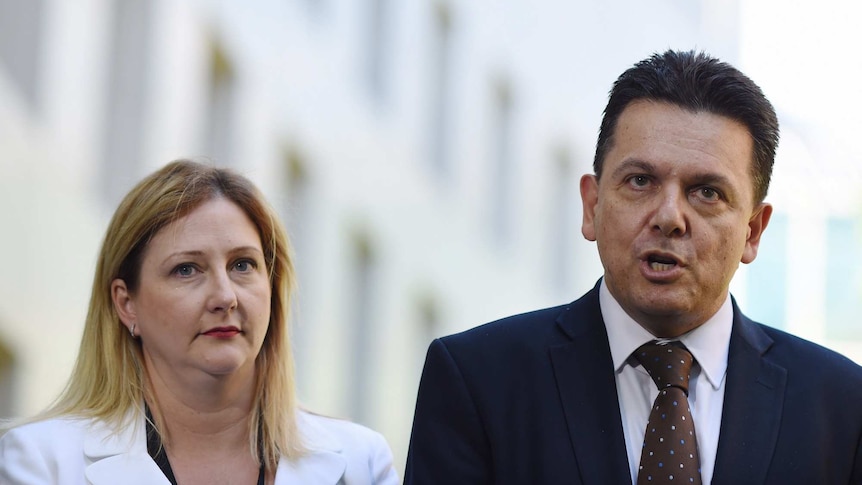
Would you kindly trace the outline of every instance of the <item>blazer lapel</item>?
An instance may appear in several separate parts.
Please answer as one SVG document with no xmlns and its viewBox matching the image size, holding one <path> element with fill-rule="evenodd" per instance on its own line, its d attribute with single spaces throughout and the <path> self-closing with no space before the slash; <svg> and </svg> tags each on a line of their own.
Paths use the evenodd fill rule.
<svg viewBox="0 0 862 485">
<path fill-rule="evenodd" d="M 571 342 L 550 348 L 550 355 L 570 437 L 583 484 L 629 483 L 631 479 L 628 464 L 613 367 L 607 335 L 599 307 L 597 287 L 569 307 L 558 320 L 559 327 L 571 338 Z"/>
<path fill-rule="evenodd" d="M 336 485 L 342 478 L 346 470 L 347 462 L 346 458 L 341 454 L 342 446 L 338 439 L 316 422 L 313 417 L 304 411 L 299 411 L 296 416 L 299 429 L 310 452 L 295 460 L 291 461 L 284 457 L 280 460 L 275 479 L 275 485 L 305 484 L 312 485 Z"/>
<path fill-rule="evenodd" d="M 131 485 L 171 485 L 167 479 L 149 455 L 147 451 L 143 418 L 130 415 L 129 420 L 130 426 L 123 426 L 120 433 L 116 434 L 102 422 L 93 422 L 84 440 L 84 454 L 90 464 L 85 468 L 85 477 L 94 485 L 113 485 L 120 483 Z"/>
<path fill-rule="evenodd" d="M 729 350 L 726 390 L 713 480 L 713 484 L 764 483 L 777 440 L 782 413 L 787 375 L 786 369 L 770 361 L 765 355 L 773 340 L 761 329 L 741 313 L 734 301 L 734 321 Z"/>
<path fill-rule="evenodd" d="M 111 429 L 101 423 L 94 422 L 84 439 L 84 454 L 90 464 L 85 468 L 85 476 L 92 485 L 115 485 L 120 482 L 126 485 L 170 485 L 169 481 L 149 455 L 146 446 L 144 419 L 130 416 L 130 426 L 123 426 L 120 434 L 114 434 Z M 347 462 L 341 451 L 341 444 L 333 435 L 317 424 L 304 412 L 300 412 L 297 417 L 300 431 L 306 440 L 310 452 L 296 460 L 290 461 L 283 456 L 276 471 L 275 485 L 285 485 L 299 483 L 306 485 L 336 485 L 345 473 Z"/>
</svg>

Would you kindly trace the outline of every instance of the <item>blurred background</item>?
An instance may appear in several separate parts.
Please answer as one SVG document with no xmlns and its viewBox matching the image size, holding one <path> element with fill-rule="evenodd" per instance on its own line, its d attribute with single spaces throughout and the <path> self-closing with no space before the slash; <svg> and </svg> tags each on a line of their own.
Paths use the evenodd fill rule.
<svg viewBox="0 0 862 485">
<path fill-rule="evenodd" d="M 587 1 L 541 0 L 0 0 L 0 254 L 5 255 L 0 271 L 0 417 L 29 415 L 45 407 L 64 385 L 77 352 L 96 257 L 107 222 L 121 197 L 143 176 L 176 157 L 201 157 L 244 173 L 259 185 L 283 216 L 295 247 L 299 284 L 293 322 L 300 398 L 307 407 L 326 414 L 351 418 L 381 431 L 391 443 L 399 472 L 403 470 L 417 386 L 426 348 L 432 339 L 514 313 L 568 302 L 590 288 L 602 273 L 594 245 L 582 239 L 578 178 L 590 170 L 597 130 L 609 87 L 622 71 L 649 54 L 669 48 L 704 50 L 737 66 L 761 86 L 779 113 L 783 133 L 769 199 L 776 209 L 757 260 L 738 271 L 731 289 L 745 312 L 756 319 L 826 345 L 862 363 L 862 124 L 861 8 L 853 1 L 729 0 Z"/>
</svg>

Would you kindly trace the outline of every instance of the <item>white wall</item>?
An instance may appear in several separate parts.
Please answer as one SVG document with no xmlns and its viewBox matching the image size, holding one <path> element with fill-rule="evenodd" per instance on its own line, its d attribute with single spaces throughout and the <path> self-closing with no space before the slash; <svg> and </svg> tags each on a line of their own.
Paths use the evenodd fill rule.
<svg viewBox="0 0 862 485">
<path fill-rule="evenodd" d="M 238 168 L 261 186 L 295 231 L 300 284 L 296 315 L 300 396 L 306 405 L 324 413 L 357 418 L 386 434 L 402 469 L 419 374 L 429 339 L 511 314 L 571 300 L 593 285 L 602 271 L 593 245 L 580 238 L 579 175 L 590 170 L 596 134 L 609 87 L 619 73 L 649 53 L 670 48 L 700 48 L 732 62 L 740 62 L 742 12 L 738 2 L 604 2 L 388 1 L 381 92 L 369 90 L 365 63 L 369 1 L 310 0 L 230 2 L 199 0 L 154 0 L 149 3 L 152 26 L 145 41 L 147 66 L 141 152 L 128 155 L 144 162 L 132 166 L 114 182 L 123 187 L 173 158 L 206 155 L 208 56 L 217 48 L 228 60 L 234 76 L 233 160 L 215 160 Z M 30 108 L 0 69 L 0 247 L 7 256 L 0 279 L 0 338 L 16 355 L 17 413 L 26 415 L 44 407 L 63 385 L 76 353 L 98 246 L 112 208 L 99 181 L 103 177 L 111 0 L 85 0 L 78 3 L 47 1 L 42 107 Z M 438 175 L 430 162 L 433 20 L 438 8 L 445 8 L 451 20 L 449 83 L 445 108 L 450 172 Z M 506 86 L 511 100 L 509 152 L 508 239 L 496 238 L 491 222 L 495 197 L 494 148 L 495 100 L 500 86 Z M 795 171 L 808 146 L 786 135 L 775 177 L 774 202 L 795 215 L 793 188 L 809 176 Z M 349 394 L 354 362 L 357 295 L 368 300 L 368 387 L 361 397 Z M 822 341 L 822 305 L 796 311 L 787 329 Z M 292 199 L 285 153 L 299 153 L 306 179 L 304 196 Z M 356 247 L 371 251 L 370 290 L 361 292 L 353 285 Z M 571 191 L 569 220 L 553 220 L 559 199 L 552 194 L 569 186 Z M 823 246 L 815 231 L 806 231 L 793 255 Z M 564 272 L 555 270 L 555 246 L 571 252 Z M 561 151 L 572 165 L 561 185 L 556 170 Z M 794 281 L 812 283 L 807 266 L 793 268 Z M 860 357 L 859 343 L 826 342 Z M 736 280 L 733 288 L 745 308 L 745 284 Z M 793 288 L 789 305 L 808 290 Z"/>
</svg>

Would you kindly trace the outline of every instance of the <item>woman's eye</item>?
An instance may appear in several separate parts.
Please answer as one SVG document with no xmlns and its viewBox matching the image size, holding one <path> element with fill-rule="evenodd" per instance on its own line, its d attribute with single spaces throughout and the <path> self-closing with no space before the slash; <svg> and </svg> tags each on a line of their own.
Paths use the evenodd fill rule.
<svg viewBox="0 0 862 485">
<path fill-rule="evenodd" d="M 243 272 L 247 272 L 251 271 L 256 268 L 256 264 L 252 261 L 248 260 L 237 261 L 234 265 L 234 268 L 238 271 Z"/>
<path fill-rule="evenodd" d="M 186 277 L 194 275 L 195 270 L 194 266 L 190 264 L 181 264 L 174 269 L 174 273 L 182 277 Z"/>
</svg>

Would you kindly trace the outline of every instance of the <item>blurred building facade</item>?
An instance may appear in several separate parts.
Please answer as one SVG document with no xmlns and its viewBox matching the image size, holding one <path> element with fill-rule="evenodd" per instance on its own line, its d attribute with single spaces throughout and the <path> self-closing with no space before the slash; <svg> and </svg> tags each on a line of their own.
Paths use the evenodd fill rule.
<svg viewBox="0 0 862 485">
<path fill-rule="evenodd" d="M 570 301 L 593 285 L 602 272 L 594 246 L 581 238 L 578 178 L 591 169 L 595 138 L 608 89 L 617 75 L 637 60 L 669 47 L 703 49 L 739 66 L 744 12 L 738 1 L 594 2 L 455 0 L 253 0 L 242 2 L 207 0 L 0 0 L 0 249 L 7 256 L 0 279 L 0 416 L 26 415 L 43 408 L 60 391 L 75 359 L 101 236 L 117 203 L 138 179 L 172 159 L 190 156 L 237 169 L 259 185 L 282 214 L 294 243 L 299 279 L 293 322 L 301 401 L 310 409 L 359 421 L 385 433 L 403 470 L 416 387 L 429 340 L 510 314 Z M 809 183 L 820 145 L 785 127 L 771 200 L 776 203 L 775 232 L 757 262 L 739 272 L 733 288 L 739 302 L 769 323 L 841 350 L 862 361 L 862 333 L 851 317 L 860 313 L 862 270 L 847 254 L 860 252 L 859 200 L 802 205 L 795 189 L 830 191 Z"/>
</svg>

